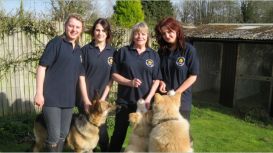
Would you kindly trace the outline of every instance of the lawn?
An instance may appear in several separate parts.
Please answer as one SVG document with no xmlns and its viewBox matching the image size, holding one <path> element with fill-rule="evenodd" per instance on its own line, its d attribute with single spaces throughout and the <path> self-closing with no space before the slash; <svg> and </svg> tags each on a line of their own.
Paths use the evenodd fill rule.
<svg viewBox="0 0 273 153">
<path fill-rule="evenodd" d="M 194 151 L 197 152 L 273 152 L 273 124 L 269 122 L 266 123 L 237 117 L 232 109 L 220 106 L 219 104 L 201 103 L 194 102 L 194 104 L 191 119 L 191 132 L 194 139 Z M 0 118 L 0 152 L 15 152 L 30 151 L 33 140 L 32 126 L 34 115 L 21 115 L 14 117 L 4 117 Z M 108 122 L 110 126 L 109 133 L 112 133 L 113 121 L 111 117 Z M 124 144 L 124 148 L 127 144 L 130 133 L 130 129 L 127 135 L 126 141 Z"/>
</svg>

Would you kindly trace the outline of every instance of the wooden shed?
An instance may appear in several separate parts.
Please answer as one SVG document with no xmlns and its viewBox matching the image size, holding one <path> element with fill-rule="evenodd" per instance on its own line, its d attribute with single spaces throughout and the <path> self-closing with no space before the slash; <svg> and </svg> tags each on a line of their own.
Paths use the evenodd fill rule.
<svg viewBox="0 0 273 153">
<path fill-rule="evenodd" d="M 184 30 L 186 37 L 196 48 L 199 55 L 201 72 L 198 80 L 193 89 L 193 93 L 199 93 L 199 95 L 206 95 L 207 99 L 205 100 L 215 100 L 224 105 L 229 107 L 246 106 L 253 106 L 257 109 L 264 109 L 269 112 L 270 116 L 273 116 L 273 45 L 273 24 L 206 24 L 208 25 L 194 26 L 184 26 Z"/>
</svg>

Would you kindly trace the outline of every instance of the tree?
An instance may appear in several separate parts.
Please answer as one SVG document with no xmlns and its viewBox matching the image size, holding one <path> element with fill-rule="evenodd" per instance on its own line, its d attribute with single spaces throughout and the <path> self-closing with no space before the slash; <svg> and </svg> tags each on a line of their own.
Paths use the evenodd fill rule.
<svg viewBox="0 0 273 153">
<path fill-rule="evenodd" d="M 248 23 L 272 23 L 273 19 L 272 20 L 273 10 L 273 1 L 253 1 L 241 0 L 241 12 L 243 20 L 243 22 Z"/>
<path fill-rule="evenodd" d="M 150 26 L 154 27 L 157 22 L 161 19 L 168 16 L 173 16 L 174 14 L 174 10 L 170 1 L 171 0 L 159 1 L 152 1 L 142 0 L 142 3 L 143 9 L 145 16 L 145 20 Z"/>
<path fill-rule="evenodd" d="M 253 15 L 254 11 L 254 6 L 252 1 L 250 1 L 242 0 L 241 3 L 241 9 L 242 19 L 243 23 L 254 22 L 250 20 L 252 19 L 251 18 L 254 14 Z"/>
<path fill-rule="evenodd" d="M 179 17 L 182 21 L 187 23 L 202 24 L 211 23 L 228 22 L 232 23 L 241 21 L 240 20 L 240 9 L 237 1 L 223 1 L 203 0 L 195 0 L 193 1 L 185 1 L 181 4 L 180 5 L 176 5 L 176 11 Z"/>
<path fill-rule="evenodd" d="M 131 27 L 138 22 L 143 21 L 144 21 L 144 14 L 142 10 L 141 0 L 135 0 L 133 1 L 117 1 L 115 6 L 114 7 L 114 12 L 113 19 L 116 25 L 119 26 L 127 28 L 129 28 Z"/>
<path fill-rule="evenodd" d="M 52 11 L 52 16 L 53 20 L 57 20 L 64 21 L 70 13 L 77 13 L 81 15 L 86 19 L 88 19 L 95 15 L 94 7 L 92 4 L 92 0 L 83 0 L 79 2 L 80 1 L 70 0 L 49 0 L 51 1 Z"/>
</svg>

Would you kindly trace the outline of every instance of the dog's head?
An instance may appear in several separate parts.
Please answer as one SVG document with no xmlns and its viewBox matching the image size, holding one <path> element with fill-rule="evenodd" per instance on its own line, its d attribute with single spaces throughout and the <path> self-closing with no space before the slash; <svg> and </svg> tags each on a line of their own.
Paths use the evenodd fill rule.
<svg viewBox="0 0 273 153">
<path fill-rule="evenodd" d="M 179 109 L 180 105 L 180 103 L 181 93 L 175 93 L 172 91 L 173 92 L 169 92 L 168 95 L 161 95 L 158 93 L 155 94 L 154 99 L 153 110 L 156 111 L 165 110 L 169 108 L 174 109 Z"/>
<path fill-rule="evenodd" d="M 116 109 L 116 105 L 108 102 L 106 101 L 94 100 L 92 103 L 92 105 L 89 110 L 89 114 L 102 114 L 103 116 L 107 116 L 109 112 L 114 111 Z"/>
</svg>

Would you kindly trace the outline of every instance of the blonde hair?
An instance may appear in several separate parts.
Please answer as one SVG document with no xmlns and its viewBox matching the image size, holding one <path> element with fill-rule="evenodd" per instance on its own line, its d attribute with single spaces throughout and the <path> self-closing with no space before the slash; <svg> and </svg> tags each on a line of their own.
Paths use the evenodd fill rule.
<svg viewBox="0 0 273 153">
<path fill-rule="evenodd" d="M 144 22 L 140 22 L 136 24 L 132 27 L 130 38 L 129 41 L 132 46 L 134 43 L 134 34 L 137 32 L 146 32 L 147 34 L 147 41 L 145 45 L 146 47 L 150 47 L 151 46 L 150 43 L 150 36 L 149 29 L 146 23 Z"/>
<path fill-rule="evenodd" d="M 84 32 L 84 21 L 82 17 L 80 17 L 82 16 L 76 13 L 71 13 L 71 15 L 70 13 L 65 21 L 64 26 L 66 26 L 70 19 L 73 18 L 81 22 L 82 24 L 82 31 L 80 35 L 76 40 L 75 43 L 78 44 L 79 44 L 80 38 L 82 35 L 83 30 Z M 64 36 L 66 36 L 66 30 L 63 35 Z"/>
</svg>

